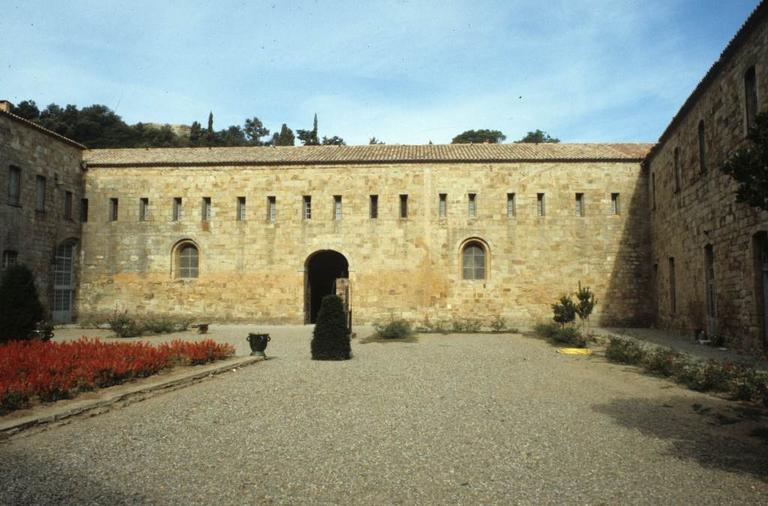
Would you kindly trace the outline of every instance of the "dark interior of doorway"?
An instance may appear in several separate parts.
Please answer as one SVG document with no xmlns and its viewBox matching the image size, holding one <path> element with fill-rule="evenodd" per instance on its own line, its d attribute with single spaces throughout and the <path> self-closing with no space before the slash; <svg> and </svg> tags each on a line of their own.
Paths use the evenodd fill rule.
<svg viewBox="0 0 768 506">
<path fill-rule="evenodd" d="M 315 254 L 309 259 L 307 267 L 308 277 L 309 303 L 309 322 L 315 324 L 322 299 L 326 295 L 335 293 L 335 282 L 337 278 L 348 278 L 348 263 L 345 257 L 339 253 L 334 251 L 329 250 L 327 251 L 321 251 Z"/>
</svg>

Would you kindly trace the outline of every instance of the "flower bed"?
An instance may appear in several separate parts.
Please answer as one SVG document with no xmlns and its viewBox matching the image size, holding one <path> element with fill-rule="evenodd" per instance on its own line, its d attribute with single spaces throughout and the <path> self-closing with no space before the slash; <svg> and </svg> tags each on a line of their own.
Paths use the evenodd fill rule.
<svg viewBox="0 0 768 506">
<path fill-rule="evenodd" d="M 217 343 L 211 340 L 191 342 L 177 340 L 155 346 L 140 342 L 128 343 L 107 343 L 84 337 L 72 342 L 14 341 L 0 347 L 0 413 L 26 407 L 35 396 L 41 401 L 48 402 L 71 397 L 80 392 L 122 383 L 131 379 L 150 376 L 175 365 L 198 365 L 226 358 L 234 354 L 234 348 L 230 345 Z"/>
</svg>

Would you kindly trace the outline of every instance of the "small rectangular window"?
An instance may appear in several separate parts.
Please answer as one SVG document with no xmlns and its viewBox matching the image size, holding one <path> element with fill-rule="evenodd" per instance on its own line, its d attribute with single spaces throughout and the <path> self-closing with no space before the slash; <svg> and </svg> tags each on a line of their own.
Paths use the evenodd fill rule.
<svg viewBox="0 0 768 506">
<path fill-rule="evenodd" d="M 746 71 L 744 76 L 745 98 L 745 123 L 748 131 L 755 126 L 758 109 L 757 84 L 755 68 L 753 65 Z"/>
<path fill-rule="evenodd" d="M 35 210 L 38 212 L 45 212 L 46 183 L 46 177 L 38 175 L 36 178 L 36 205 Z"/>
<path fill-rule="evenodd" d="M 516 200 L 515 193 L 507 193 L 507 205 L 506 209 L 507 217 L 514 217 L 516 214 Z"/>
<path fill-rule="evenodd" d="M 73 193 L 70 191 L 65 191 L 64 208 L 64 218 L 68 220 L 73 220 Z"/>
<path fill-rule="evenodd" d="M 679 192 L 681 190 L 682 178 L 680 160 L 680 148 L 676 147 L 673 152 L 673 166 L 675 182 L 675 192 Z"/>
<path fill-rule="evenodd" d="M 619 215 L 620 213 L 620 197 L 619 193 L 612 193 L 611 196 L 611 210 L 613 215 Z"/>
<path fill-rule="evenodd" d="M 117 221 L 118 219 L 118 198 L 110 198 L 109 207 L 109 221 Z"/>
<path fill-rule="evenodd" d="M 441 218 L 445 218 L 447 215 L 447 194 L 443 193 L 439 193 L 439 206 L 438 211 L 440 219 Z"/>
<path fill-rule="evenodd" d="M 172 210 L 172 220 L 177 221 L 181 220 L 182 216 L 182 197 L 176 197 L 173 199 Z"/>
<path fill-rule="evenodd" d="M 704 121 L 700 120 L 698 127 L 698 136 L 699 158 L 700 173 L 705 174 L 707 171 L 707 164 L 706 141 L 706 135 Z"/>
<path fill-rule="evenodd" d="M 477 214 L 477 201 L 475 193 L 468 193 L 468 216 L 471 218 L 475 218 Z"/>
<path fill-rule="evenodd" d="M 399 207 L 399 216 L 402 220 L 408 218 L 408 194 L 401 194 L 399 197 L 400 204 Z"/>
<path fill-rule="evenodd" d="M 139 209 L 139 221 L 145 221 L 149 220 L 150 216 L 149 198 L 143 197 L 145 198 L 140 198 Z"/>
<path fill-rule="evenodd" d="M 18 252 L 13 250 L 4 250 L 2 257 L 2 270 L 17 264 L 18 258 Z"/>
<path fill-rule="evenodd" d="M 267 221 L 274 223 L 276 220 L 276 196 L 267 196 Z"/>
<path fill-rule="evenodd" d="M 584 193 L 575 193 L 575 199 L 576 209 L 575 207 L 576 216 L 581 217 L 585 216 L 584 201 Z"/>
<path fill-rule="evenodd" d="M 653 211 L 657 210 L 656 209 L 656 186 L 655 173 L 651 172 L 651 206 Z"/>
<path fill-rule="evenodd" d="M 205 222 L 210 221 L 211 217 L 211 210 L 212 206 L 210 197 L 203 197 L 202 199 L 201 220 Z"/>
<path fill-rule="evenodd" d="M 237 198 L 237 217 L 236 217 L 238 221 L 242 221 L 246 220 L 246 197 L 242 196 Z"/>
<path fill-rule="evenodd" d="M 303 198 L 303 220 L 310 220 L 312 217 L 312 213 L 311 196 L 306 194 Z"/>
<path fill-rule="evenodd" d="M 14 166 L 9 166 L 8 193 L 8 205 L 19 206 L 20 204 L 21 176 L 21 168 Z"/>
<path fill-rule="evenodd" d="M 80 220 L 83 224 L 84 223 L 88 221 L 88 200 L 87 198 L 83 198 L 82 200 L 81 198 L 80 209 Z"/>
<path fill-rule="evenodd" d="M 334 202 L 333 213 L 333 218 L 338 221 L 342 219 L 342 197 L 336 194 L 333 198 Z"/>
<path fill-rule="evenodd" d="M 537 216 L 541 216 L 539 217 L 545 216 L 545 194 L 543 193 L 537 193 Z"/>
<path fill-rule="evenodd" d="M 377 219 L 378 217 L 378 195 L 370 195 L 369 217 L 372 219 Z"/>
<path fill-rule="evenodd" d="M 674 257 L 669 257 L 669 286 L 670 308 L 670 313 L 675 315 L 676 311 L 676 286 L 675 265 L 675 261 Z"/>
</svg>

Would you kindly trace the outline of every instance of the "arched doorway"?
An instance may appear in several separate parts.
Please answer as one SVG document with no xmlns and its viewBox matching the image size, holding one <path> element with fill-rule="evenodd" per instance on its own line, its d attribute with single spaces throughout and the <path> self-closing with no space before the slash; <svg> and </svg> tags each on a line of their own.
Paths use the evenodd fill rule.
<svg viewBox="0 0 768 506">
<path fill-rule="evenodd" d="M 64 242 L 56 248 L 54 257 L 52 318 L 54 323 L 69 323 L 72 321 L 74 297 L 74 268 L 76 243 L 73 239 Z"/>
<path fill-rule="evenodd" d="M 332 250 L 322 250 L 314 253 L 308 257 L 305 266 L 305 323 L 315 323 L 322 299 L 325 295 L 337 293 L 337 279 L 348 279 L 348 260 L 341 254 Z"/>
</svg>

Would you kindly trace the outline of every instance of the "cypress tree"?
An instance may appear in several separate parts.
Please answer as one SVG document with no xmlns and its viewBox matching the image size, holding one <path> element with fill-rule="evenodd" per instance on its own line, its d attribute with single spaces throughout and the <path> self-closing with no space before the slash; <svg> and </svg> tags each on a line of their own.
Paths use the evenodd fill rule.
<svg viewBox="0 0 768 506">
<path fill-rule="evenodd" d="M 346 318 L 341 298 L 336 295 L 327 295 L 322 299 L 311 343 L 312 360 L 348 360 L 351 355 L 351 345 L 346 323 Z"/>
<path fill-rule="evenodd" d="M 25 265 L 15 265 L 6 269 L 0 282 L 0 343 L 11 340 L 29 339 L 37 323 L 44 319 L 44 310 L 39 299 L 32 272 Z"/>
</svg>

